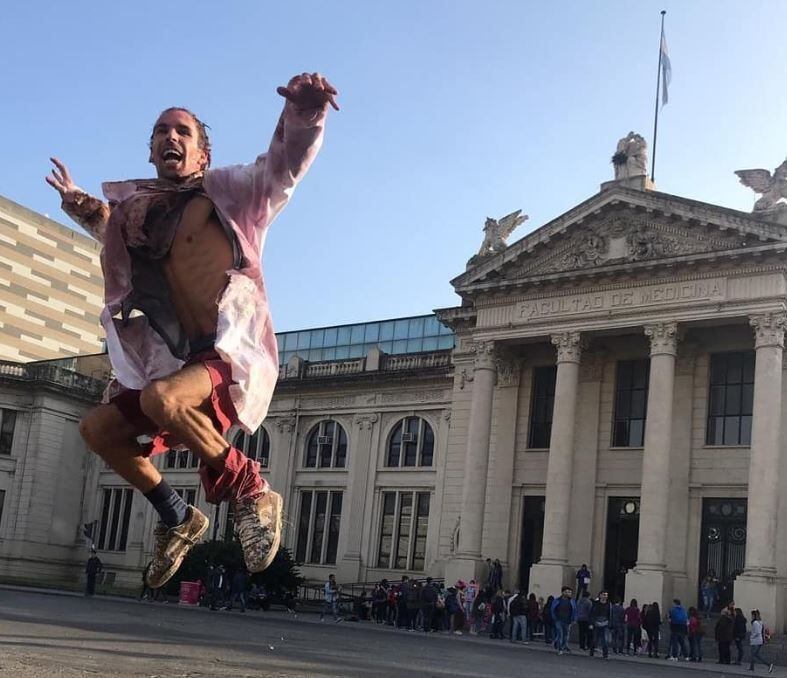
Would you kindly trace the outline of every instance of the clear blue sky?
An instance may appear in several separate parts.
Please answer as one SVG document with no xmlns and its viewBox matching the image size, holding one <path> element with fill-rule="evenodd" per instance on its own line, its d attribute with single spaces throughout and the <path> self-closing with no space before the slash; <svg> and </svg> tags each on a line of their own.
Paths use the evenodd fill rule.
<svg viewBox="0 0 787 678">
<path fill-rule="evenodd" d="M 651 1 L 560 2 L 411 0 L 311 2 L 43 2 L 14 0 L 4 3 L 0 34 L 0 194 L 64 222 L 56 195 L 43 181 L 51 153 L 68 162 L 79 185 L 98 193 L 101 180 L 151 176 L 145 142 L 158 111 L 173 104 L 190 107 L 212 126 L 215 165 L 250 161 L 266 148 L 282 103 L 274 90 L 296 72 L 320 70 L 340 89 L 341 112 L 331 115 L 321 156 L 269 233 L 264 262 L 277 331 L 422 313 L 459 302 L 449 283 L 480 245 L 484 220 L 522 207 L 531 219 L 513 235 L 512 242 L 595 193 L 612 174 L 610 161 L 617 139 L 634 129 L 651 141 L 660 11 L 667 8 L 667 35 L 673 71 L 670 99 L 661 116 L 656 177 L 659 190 L 749 211 L 755 195 L 738 184 L 734 169 L 777 166 L 787 155 L 787 61 L 784 48 L 787 2 Z"/>
</svg>

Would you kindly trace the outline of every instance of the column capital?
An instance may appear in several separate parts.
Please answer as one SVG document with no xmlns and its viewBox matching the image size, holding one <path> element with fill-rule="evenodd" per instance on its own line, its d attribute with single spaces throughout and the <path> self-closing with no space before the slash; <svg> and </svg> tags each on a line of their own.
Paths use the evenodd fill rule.
<svg viewBox="0 0 787 678">
<path fill-rule="evenodd" d="M 475 341 L 470 349 L 474 356 L 474 370 L 484 369 L 494 371 L 496 368 L 496 362 L 495 341 Z"/>
<path fill-rule="evenodd" d="M 777 312 L 751 315 L 749 320 L 755 334 L 755 348 L 772 347 L 784 348 L 784 340 L 785 328 L 787 325 L 787 312 L 781 311 Z"/>
<path fill-rule="evenodd" d="M 651 347 L 651 355 L 656 355 L 665 354 L 675 356 L 677 355 L 677 346 L 679 339 L 677 322 L 664 322 L 649 324 L 644 326 L 644 333 L 649 338 Z"/>
<path fill-rule="evenodd" d="M 374 424 L 379 418 L 376 413 L 370 413 L 368 414 L 357 415 L 354 419 L 354 423 L 362 430 L 371 430 Z"/>
<path fill-rule="evenodd" d="M 509 354 L 498 355 L 496 362 L 497 368 L 497 383 L 498 387 L 518 386 L 520 379 L 522 367 L 522 360 Z"/>
<path fill-rule="evenodd" d="M 294 414 L 287 414 L 274 420 L 277 427 L 280 433 L 290 433 L 294 430 L 296 422 L 296 418 Z"/>
<path fill-rule="evenodd" d="M 579 363 L 582 351 L 586 346 L 587 342 L 582 337 L 580 332 L 576 331 L 570 331 L 551 335 L 551 342 L 557 349 L 557 363 L 568 362 Z"/>
</svg>

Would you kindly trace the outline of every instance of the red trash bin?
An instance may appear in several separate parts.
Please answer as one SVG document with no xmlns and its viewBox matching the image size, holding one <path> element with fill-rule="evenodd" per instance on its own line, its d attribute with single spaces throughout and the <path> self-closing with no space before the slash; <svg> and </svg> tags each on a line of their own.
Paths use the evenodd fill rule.
<svg viewBox="0 0 787 678">
<path fill-rule="evenodd" d="M 188 582 L 184 581 L 180 583 L 179 600 L 179 604 L 190 605 L 199 605 L 200 582 Z"/>
</svg>

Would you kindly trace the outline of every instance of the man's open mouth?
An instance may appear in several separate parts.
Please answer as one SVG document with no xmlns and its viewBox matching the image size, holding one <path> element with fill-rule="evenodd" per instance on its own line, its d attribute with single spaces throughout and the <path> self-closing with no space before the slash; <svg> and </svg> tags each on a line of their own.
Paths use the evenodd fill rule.
<svg viewBox="0 0 787 678">
<path fill-rule="evenodd" d="M 174 149 L 166 149 L 162 154 L 162 159 L 166 165 L 171 166 L 175 165 L 182 161 L 183 156 L 178 150 Z"/>
</svg>

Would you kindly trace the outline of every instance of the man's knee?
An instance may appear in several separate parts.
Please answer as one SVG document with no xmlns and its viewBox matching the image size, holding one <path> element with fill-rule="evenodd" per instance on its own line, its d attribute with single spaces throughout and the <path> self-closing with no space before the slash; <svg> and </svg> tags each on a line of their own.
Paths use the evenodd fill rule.
<svg viewBox="0 0 787 678">
<path fill-rule="evenodd" d="M 173 388 L 164 380 L 159 380 L 151 383 L 142 390 L 140 396 L 140 408 L 145 415 L 158 424 L 162 425 L 166 422 L 171 421 L 180 406 L 180 404 Z"/>
<path fill-rule="evenodd" d="M 103 404 L 94 408 L 84 415 L 79 424 L 79 433 L 89 448 L 95 452 L 100 453 L 107 447 L 119 441 L 133 436 L 133 431 L 116 407 L 112 405 Z"/>
</svg>

